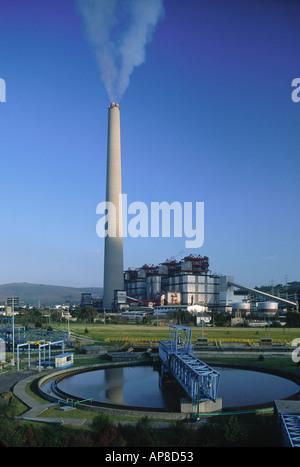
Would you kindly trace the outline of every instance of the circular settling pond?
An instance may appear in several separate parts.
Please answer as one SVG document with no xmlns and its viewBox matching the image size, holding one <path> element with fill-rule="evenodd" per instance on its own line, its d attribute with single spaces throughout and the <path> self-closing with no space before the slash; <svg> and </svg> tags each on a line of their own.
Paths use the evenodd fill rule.
<svg viewBox="0 0 300 467">
<path fill-rule="evenodd" d="M 178 383 L 161 385 L 159 372 L 151 366 L 134 366 L 109 368 L 75 374 L 65 378 L 57 383 L 57 388 L 65 393 L 80 399 L 92 398 L 93 402 L 115 405 L 154 409 L 179 410 L 179 402 L 181 397 L 187 397 L 183 390 L 179 387 Z M 218 396 L 222 398 L 222 407 L 238 407 L 268 403 L 276 399 L 283 399 L 291 396 L 299 390 L 299 385 L 285 378 L 270 374 L 257 371 L 221 367 L 216 369 L 220 372 L 220 384 Z"/>
</svg>

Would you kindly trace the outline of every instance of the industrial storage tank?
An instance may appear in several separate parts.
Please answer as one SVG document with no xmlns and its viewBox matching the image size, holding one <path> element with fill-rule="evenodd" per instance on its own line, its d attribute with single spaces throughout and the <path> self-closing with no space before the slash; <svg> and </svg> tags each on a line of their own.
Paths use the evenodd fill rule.
<svg viewBox="0 0 300 467">
<path fill-rule="evenodd" d="M 278 304 L 277 302 L 267 301 L 265 302 L 259 302 L 258 305 L 258 311 L 263 314 L 266 315 L 275 315 L 278 311 Z"/>
<path fill-rule="evenodd" d="M 235 313 L 238 311 L 246 314 L 251 312 L 251 306 L 250 302 L 238 302 L 232 304 L 232 312 Z"/>
</svg>

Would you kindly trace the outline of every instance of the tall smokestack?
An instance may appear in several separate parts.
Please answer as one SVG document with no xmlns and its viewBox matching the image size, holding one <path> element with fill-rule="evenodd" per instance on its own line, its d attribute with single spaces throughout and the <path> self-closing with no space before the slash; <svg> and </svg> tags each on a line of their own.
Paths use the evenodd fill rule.
<svg viewBox="0 0 300 467">
<path fill-rule="evenodd" d="M 105 240 L 104 269 L 104 293 L 103 302 L 104 308 L 111 308 L 114 296 L 114 290 L 124 290 L 123 267 L 123 247 L 122 224 L 122 212 L 121 197 L 122 191 L 121 168 L 120 116 L 120 112 L 119 105 L 115 103 L 111 103 L 108 109 L 108 129 L 107 152 L 107 168 L 106 191 L 106 202 L 111 202 L 115 207 L 116 221 L 116 236 L 112 236 L 106 235 Z"/>
</svg>

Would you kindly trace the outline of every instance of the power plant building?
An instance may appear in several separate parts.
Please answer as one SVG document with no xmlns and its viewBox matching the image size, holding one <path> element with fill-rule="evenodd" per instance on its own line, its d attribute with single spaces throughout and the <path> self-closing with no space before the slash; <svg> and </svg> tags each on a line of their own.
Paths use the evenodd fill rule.
<svg viewBox="0 0 300 467">
<path fill-rule="evenodd" d="M 127 296 L 134 300 L 138 300 L 146 305 L 153 304 L 153 306 L 168 305 L 191 305 L 195 304 L 204 305 L 209 307 L 224 306 L 222 307 L 231 306 L 233 298 L 233 287 L 231 291 L 227 286 L 228 276 L 220 276 L 209 272 L 209 261 L 208 257 L 191 255 L 184 258 L 180 261 L 173 260 L 167 261 L 156 266 L 145 265 L 137 269 L 128 269 L 124 274 L 124 283 Z"/>
</svg>

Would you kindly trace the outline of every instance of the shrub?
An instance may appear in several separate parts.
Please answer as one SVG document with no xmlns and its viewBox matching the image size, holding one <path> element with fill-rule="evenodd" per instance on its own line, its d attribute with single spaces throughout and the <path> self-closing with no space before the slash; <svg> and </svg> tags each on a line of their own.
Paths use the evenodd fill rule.
<svg viewBox="0 0 300 467">
<path fill-rule="evenodd" d="M 105 414 L 100 414 L 95 417 L 93 421 L 91 426 L 93 431 L 93 437 L 95 446 L 100 447 L 111 447 L 124 446 L 125 444 L 122 435 L 120 427 L 115 425 L 111 420 L 109 416 Z"/>
<path fill-rule="evenodd" d="M 231 446 L 241 446 L 245 441 L 247 437 L 247 433 L 245 429 L 243 428 L 238 419 L 236 416 L 230 416 L 224 428 L 224 437 L 226 442 Z"/>
</svg>

